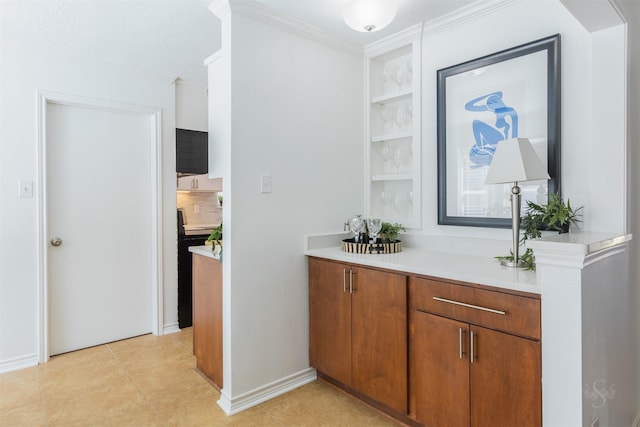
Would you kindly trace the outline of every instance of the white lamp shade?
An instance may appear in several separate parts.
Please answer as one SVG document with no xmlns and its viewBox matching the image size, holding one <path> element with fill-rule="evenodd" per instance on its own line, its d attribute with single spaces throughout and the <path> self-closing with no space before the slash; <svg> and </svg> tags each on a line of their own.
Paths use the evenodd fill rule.
<svg viewBox="0 0 640 427">
<path fill-rule="evenodd" d="M 392 0 L 352 0 L 344 6 L 342 12 L 343 18 L 347 25 L 356 31 L 367 32 L 371 32 L 379 30 L 385 27 L 391 23 L 396 15 L 398 7 L 396 3 Z"/>
<path fill-rule="evenodd" d="M 485 184 L 493 184 L 530 181 L 546 179 L 550 178 L 547 172 L 547 168 L 541 162 L 529 140 L 525 138 L 514 138 L 498 142 L 488 173 L 486 177 Z"/>
</svg>

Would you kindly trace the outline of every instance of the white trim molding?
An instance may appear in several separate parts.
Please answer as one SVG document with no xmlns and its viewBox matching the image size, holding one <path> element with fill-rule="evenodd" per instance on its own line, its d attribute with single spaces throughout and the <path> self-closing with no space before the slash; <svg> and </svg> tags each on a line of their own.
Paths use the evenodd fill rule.
<svg viewBox="0 0 640 427">
<path fill-rule="evenodd" d="M 324 46 L 353 55 L 357 57 L 362 57 L 362 47 L 358 44 L 348 42 L 329 32 L 290 16 L 285 16 L 273 8 L 258 2 L 252 2 L 221 0 L 215 0 L 209 7 L 210 12 L 222 19 L 226 15 L 232 12 L 253 20 L 288 32 L 300 37 Z"/>
<path fill-rule="evenodd" d="M 38 364 L 38 354 L 31 354 L 9 359 L 0 361 L 0 374 L 8 372 L 27 368 L 35 366 Z"/>
<path fill-rule="evenodd" d="M 317 380 L 317 371 L 313 368 L 308 368 L 296 373 L 242 394 L 236 397 L 229 396 L 228 392 L 223 388 L 218 404 L 224 411 L 228 415 L 233 415 L 302 386 Z"/>
<path fill-rule="evenodd" d="M 204 66 L 208 66 L 214 62 L 222 58 L 223 54 L 223 50 L 219 49 L 211 55 L 204 60 Z"/>
<path fill-rule="evenodd" d="M 38 352 L 36 362 L 43 363 L 49 361 L 48 322 L 48 295 L 47 234 L 46 196 L 47 192 L 46 173 L 46 112 L 48 104 L 56 104 L 121 113 L 147 116 L 150 120 L 152 143 L 150 149 L 151 174 L 150 179 L 153 184 L 153 191 L 151 195 L 151 241 L 152 259 L 150 276 L 151 280 L 151 329 L 153 334 L 161 336 L 164 332 L 164 293 L 162 255 L 162 114 L 160 108 L 115 102 L 69 94 L 36 90 L 37 118 L 37 160 L 36 181 L 40 191 L 37 199 L 38 239 L 37 247 L 38 313 Z"/>
<path fill-rule="evenodd" d="M 163 328 L 163 334 L 169 334 L 176 333 L 181 331 L 177 322 L 173 322 L 175 323 L 165 324 Z"/>
<path fill-rule="evenodd" d="M 485 1 L 476 1 L 466 6 L 457 9 L 447 14 L 424 23 L 423 37 L 430 36 L 464 24 L 470 21 L 475 20 L 481 17 L 495 12 L 503 8 L 508 7 L 521 1 L 522 0 L 487 0 Z"/>
<path fill-rule="evenodd" d="M 414 41 L 419 40 L 423 29 L 423 23 L 419 23 L 406 29 L 391 35 L 380 40 L 369 44 L 364 47 L 364 53 L 367 58 L 381 55 L 400 46 L 412 44 Z"/>
</svg>

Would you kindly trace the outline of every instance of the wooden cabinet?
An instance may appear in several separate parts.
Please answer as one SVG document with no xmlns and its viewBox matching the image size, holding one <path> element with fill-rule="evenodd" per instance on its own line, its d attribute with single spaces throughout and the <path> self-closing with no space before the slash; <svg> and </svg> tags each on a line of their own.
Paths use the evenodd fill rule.
<svg viewBox="0 0 640 427">
<path fill-rule="evenodd" d="M 309 262 L 310 358 L 310 364 L 321 372 L 344 384 L 351 384 L 351 298 L 348 292 L 346 276 L 351 268 L 347 265 L 310 258 Z"/>
<path fill-rule="evenodd" d="M 407 413 L 407 356 L 406 279 L 405 275 L 313 258 L 309 258 L 310 311 L 310 364 L 320 372 L 399 413 Z"/>
<path fill-rule="evenodd" d="M 510 294 L 476 287 L 412 277 L 409 281 L 410 309 L 410 353 L 411 401 L 412 413 L 419 422 L 427 426 L 541 426 L 541 359 L 540 336 L 540 298 Z"/>
<path fill-rule="evenodd" d="M 193 347 L 197 362 L 197 368 L 219 388 L 223 388 L 222 339 L 222 265 L 219 260 L 194 253 L 193 258 Z"/>
</svg>

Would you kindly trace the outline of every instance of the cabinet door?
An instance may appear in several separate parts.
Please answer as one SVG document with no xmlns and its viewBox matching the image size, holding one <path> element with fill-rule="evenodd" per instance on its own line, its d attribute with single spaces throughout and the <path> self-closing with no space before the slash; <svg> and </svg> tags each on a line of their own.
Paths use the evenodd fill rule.
<svg viewBox="0 0 640 427">
<path fill-rule="evenodd" d="M 222 347 L 223 341 L 222 332 L 222 265 L 218 260 L 200 255 L 193 255 L 193 343 L 198 369 L 214 382 L 218 387 L 223 388 L 223 378 Z"/>
<path fill-rule="evenodd" d="M 180 191 L 190 191 L 195 189 L 194 177 L 190 175 L 188 176 L 182 176 L 178 178 L 177 186 L 177 190 Z"/>
<path fill-rule="evenodd" d="M 406 309 L 407 301 L 406 276 L 404 275 L 363 268 L 353 268 L 352 319 L 352 382 L 354 388 L 374 399 L 401 413 L 407 413 L 407 338 Z"/>
<path fill-rule="evenodd" d="M 309 327 L 310 341 L 310 364 L 319 371 L 347 385 L 351 385 L 351 300 L 349 292 L 349 269 L 348 265 L 313 258 L 309 258 L 309 301 L 310 323 Z"/>
<path fill-rule="evenodd" d="M 208 171 L 208 133 L 199 131 L 180 129 L 176 129 L 176 172 L 181 173 L 206 174 Z"/>
<path fill-rule="evenodd" d="M 202 175 L 198 175 L 195 177 L 197 180 L 197 189 L 201 191 L 215 191 L 219 192 L 222 191 L 222 178 L 209 178 L 207 174 Z"/>
<path fill-rule="evenodd" d="M 415 386 L 412 392 L 414 394 L 417 420 L 426 426 L 449 427 L 469 426 L 469 329 L 468 324 L 419 311 L 414 311 L 414 324 L 412 350 L 412 360 L 414 364 L 411 370 Z M 483 426 L 493 426 L 494 424 L 490 422 Z"/>
<path fill-rule="evenodd" d="M 540 342 L 518 337 L 484 328 L 472 326 L 471 330 L 474 335 L 474 348 L 473 363 L 471 363 L 471 412 L 472 426 L 482 427 L 541 426 L 541 353 Z"/>
</svg>

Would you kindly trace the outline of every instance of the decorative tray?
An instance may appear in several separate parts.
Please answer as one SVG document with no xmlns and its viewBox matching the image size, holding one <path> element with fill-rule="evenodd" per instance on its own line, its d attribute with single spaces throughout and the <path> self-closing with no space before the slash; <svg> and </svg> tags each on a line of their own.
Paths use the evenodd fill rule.
<svg viewBox="0 0 640 427">
<path fill-rule="evenodd" d="M 402 248 L 400 240 L 392 243 L 383 243 L 378 240 L 376 243 L 365 243 L 355 242 L 354 238 L 351 238 L 342 240 L 341 248 L 344 252 L 367 254 L 384 254 L 401 252 Z"/>
</svg>

